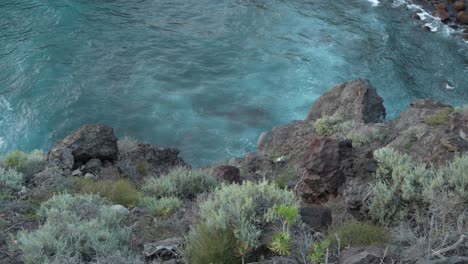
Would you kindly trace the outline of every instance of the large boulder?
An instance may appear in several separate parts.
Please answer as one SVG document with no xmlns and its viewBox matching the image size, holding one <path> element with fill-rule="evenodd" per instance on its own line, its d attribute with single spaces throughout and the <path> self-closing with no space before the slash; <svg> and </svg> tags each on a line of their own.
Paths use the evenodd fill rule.
<svg viewBox="0 0 468 264">
<path fill-rule="evenodd" d="M 189 167 L 182 158 L 178 157 L 180 151 L 175 148 L 162 148 L 157 146 L 146 144 L 140 144 L 135 148 L 119 158 L 117 165 L 119 169 L 132 178 L 136 177 L 140 178 L 151 175 L 153 176 L 165 174 L 176 167 Z"/>
<path fill-rule="evenodd" d="M 378 123 L 383 121 L 387 115 L 383 104 L 383 100 L 378 94 L 368 79 L 361 78 L 336 85 L 332 88 L 315 102 L 307 117 L 306 121 L 313 121 L 324 116 L 331 116 L 335 115 L 347 120 L 353 120 L 357 122 L 370 123 Z"/>
<path fill-rule="evenodd" d="M 340 254 L 340 258 L 339 263 L 342 264 L 391 264 L 399 262 L 399 257 L 393 253 L 381 248 L 373 247 L 362 247 L 360 248 L 352 248 L 346 249 Z"/>
<path fill-rule="evenodd" d="M 304 160 L 303 166 L 306 171 L 303 176 L 302 182 L 298 186 L 298 190 L 302 197 L 310 202 L 319 203 L 327 201 L 332 196 L 336 195 L 340 186 L 344 183 L 349 171 L 353 164 L 353 154 L 351 141 L 347 140 L 339 140 L 328 138 L 318 137 L 316 136 L 311 142 Z"/>
<path fill-rule="evenodd" d="M 70 169 L 70 156 L 69 154 L 70 150 L 73 157 L 73 167 L 80 166 L 91 159 L 95 159 L 113 161 L 117 160 L 118 152 L 117 139 L 114 134 L 112 128 L 108 126 L 100 124 L 92 124 L 83 126 L 68 136 L 56 143 L 49 152 L 47 157 L 49 167 L 53 166 L 66 169 Z"/>
</svg>

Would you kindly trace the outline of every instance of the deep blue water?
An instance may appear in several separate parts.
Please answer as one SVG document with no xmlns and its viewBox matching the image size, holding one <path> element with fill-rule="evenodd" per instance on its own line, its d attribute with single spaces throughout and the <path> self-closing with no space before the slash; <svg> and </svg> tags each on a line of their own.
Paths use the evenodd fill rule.
<svg viewBox="0 0 468 264">
<path fill-rule="evenodd" d="M 396 7 L 388 0 L 375 7 L 367 0 L 99 0 L 0 0 L 0 152 L 22 149 L 46 148 L 84 123 L 99 122 L 111 125 L 119 136 L 128 135 L 140 140 L 164 146 L 178 146 L 187 161 L 197 165 L 238 155 L 254 150 L 257 137 L 263 131 L 295 119 L 303 119 L 314 101 L 334 84 L 357 77 L 368 77 L 384 99 L 390 117 L 396 116 L 413 99 L 429 97 L 457 105 L 468 102 L 468 46 L 458 37 L 446 34 L 447 28 L 442 26 L 433 34 L 420 29 L 422 22 L 410 19 L 411 12 L 402 6 Z M 455 86 L 453 90 L 441 90 L 440 81 L 448 80 Z"/>
</svg>

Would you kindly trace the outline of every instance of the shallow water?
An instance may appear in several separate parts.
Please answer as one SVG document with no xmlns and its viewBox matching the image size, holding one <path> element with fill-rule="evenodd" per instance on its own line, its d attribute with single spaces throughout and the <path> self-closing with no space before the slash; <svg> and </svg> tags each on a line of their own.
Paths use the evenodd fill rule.
<svg viewBox="0 0 468 264">
<path fill-rule="evenodd" d="M 51 144 L 85 123 L 99 122 L 111 125 L 119 136 L 128 135 L 146 142 L 180 148 L 184 158 L 192 164 L 199 165 L 255 150 L 255 142 L 260 132 L 295 119 L 303 119 L 314 101 L 334 84 L 357 77 L 368 77 L 385 101 L 389 117 L 394 117 L 413 99 L 429 97 L 456 105 L 468 103 L 468 47 L 459 37 L 448 36 L 444 27 L 434 34 L 420 29 L 421 22 L 410 19 L 411 11 L 392 5 L 392 1 L 338 0 L 143 0 L 136 1 L 112 0 L 93 1 L 0 0 L 0 152 L 15 149 L 49 148 Z M 440 83 L 447 79 L 456 89 L 441 90 Z"/>
</svg>

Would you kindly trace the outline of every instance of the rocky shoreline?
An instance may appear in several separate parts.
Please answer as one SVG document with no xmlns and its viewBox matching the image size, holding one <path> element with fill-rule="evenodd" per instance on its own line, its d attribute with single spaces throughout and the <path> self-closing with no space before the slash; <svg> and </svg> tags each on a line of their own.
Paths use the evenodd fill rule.
<svg viewBox="0 0 468 264">
<path fill-rule="evenodd" d="M 453 29 L 458 30 L 462 33 L 462 37 L 464 40 L 468 40 L 468 2 L 465 0 L 414 0 L 413 3 L 420 6 L 435 17 L 440 19 L 442 23 L 446 24 Z M 421 19 L 417 11 L 412 17 L 416 19 Z M 431 29 L 423 24 L 423 28 L 424 28 L 430 31 Z"/>
<path fill-rule="evenodd" d="M 468 108 L 455 108 L 430 99 L 414 101 L 395 119 L 386 121 L 385 103 L 367 79 L 357 79 L 334 86 L 315 102 L 305 120 L 293 121 L 260 135 L 255 152 L 204 168 L 222 186 L 249 186 L 266 180 L 294 194 L 300 200 L 299 221 L 304 225 L 291 227 L 294 243 L 305 240 L 303 228 L 307 227 L 309 239 L 319 245 L 331 228 L 350 221 L 377 222 L 372 216 L 372 204 L 369 200 L 375 187 L 375 176 L 382 172 L 382 161 L 374 154 L 381 148 L 392 149 L 421 164 L 419 168 L 442 167 L 468 151 Z M 179 168 L 192 178 L 195 171 L 178 156 L 179 150 L 138 143 L 129 139 L 117 139 L 110 127 L 98 123 L 84 126 L 55 144 L 44 158 L 43 165 L 30 170 L 15 167 L 25 175 L 21 190 L 15 191 L 0 199 L 1 230 L 0 249 L 0 263 L 24 263 L 25 246 L 16 233 L 22 230 L 33 232 L 45 224 L 45 220 L 36 213 L 41 203 L 60 193 L 73 193 L 85 184 L 89 188 L 102 183 L 101 188 L 123 179 L 131 183 L 128 193 L 136 188 L 143 196 L 151 183 Z M 116 203 L 112 208 L 127 215 L 125 222 L 130 228 L 131 239 L 128 243 L 140 260 L 109 260 L 97 263 L 190 263 L 184 257 L 184 246 L 196 221 L 200 221 L 197 215 L 201 201 L 208 199 L 184 194 L 177 211 L 155 216 L 145 206 L 132 203 Z M 468 224 L 462 214 L 458 227 L 461 242 L 450 240 L 453 234 L 447 233 L 446 241 L 438 247 L 428 244 L 438 256 L 430 252 L 425 259 L 418 259 L 423 255 L 411 255 L 414 249 L 397 243 L 344 245 L 336 252 L 314 249 L 321 259 L 326 255 L 328 263 L 356 264 L 379 263 L 450 263 L 455 264 L 468 263 Z M 312 263 L 295 251 L 274 251 L 268 241 L 272 235 L 264 226 L 259 246 L 246 254 L 250 263 Z M 51 258 L 55 255 L 38 246 L 37 250 Z M 6 169 L 10 159 L 4 159 L 1 164 Z M 79 263 L 96 263 L 81 259 Z M 116 195 L 128 194 L 119 190 Z M 113 202 L 114 196 L 105 196 Z M 177 188 L 183 188 L 180 182 Z"/>
</svg>

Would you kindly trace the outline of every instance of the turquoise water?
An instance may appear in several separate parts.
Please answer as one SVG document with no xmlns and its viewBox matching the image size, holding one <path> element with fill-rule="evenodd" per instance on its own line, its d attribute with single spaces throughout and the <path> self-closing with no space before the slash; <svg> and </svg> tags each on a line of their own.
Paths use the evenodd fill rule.
<svg viewBox="0 0 468 264">
<path fill-rule="evenodd" d="M 48 148 L 51 144 L 85 123 L 99 122 L 111 125 L 119 136 L 128 135 L 146 142 L 180 148 L 185 159 L 195 165 L 236 156 L 254 150 L 257 137 L 263 131 L 295 119 L 303 119 L 314 101 L 336 83 L 363 76 L 369 78 L 385 101 L 389 116 L 393 117 L 414 99 L 429 97 L 457 105 L 468 103 L 468 47 L 460 38 L 447 35 L 443 26 L 433 34 L 420 29 L 422 22 L 410 19 L 411 12 L 403 6 L 395 7 L 390 0 L 376 6 L 365 0 L 232 0 L 104 0 L 100 1 L 80 0 L 49 1 L 45 0 L 0 0 L 0 152 L 15 149 Z M 456 89 L 446 90 L 440 88 L 440 81 L 449 80 Z"/>
</svg>

